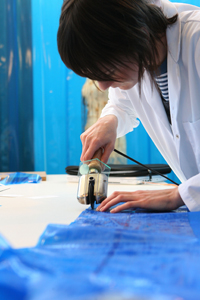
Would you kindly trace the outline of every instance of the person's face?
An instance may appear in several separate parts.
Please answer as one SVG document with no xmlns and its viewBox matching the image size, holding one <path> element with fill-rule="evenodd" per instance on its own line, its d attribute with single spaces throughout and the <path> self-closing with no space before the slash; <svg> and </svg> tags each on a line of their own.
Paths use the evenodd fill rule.
<svg viewBox="0 0 200 300">
<path fill-rule="evenodd" d="M 117 87 L 118 87 L 123 90 L 127 90 L 131 88 L 137 84 L 138 82 L 138 73 L 139 69 L 137 65 L 135 64 L 130 63 L 125 67 L 119 67 L 115 73 L 114 71 L 114 74 L 116 78 L 117 81 L 97 81 L 97 84 L 100 89 L 104 91 L 110 87 L 116 88 Z"/>
</svg>

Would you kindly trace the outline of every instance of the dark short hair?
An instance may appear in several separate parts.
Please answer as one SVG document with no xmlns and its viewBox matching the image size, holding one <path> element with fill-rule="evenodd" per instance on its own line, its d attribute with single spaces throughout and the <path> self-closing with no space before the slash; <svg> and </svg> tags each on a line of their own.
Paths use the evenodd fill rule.
<svg viewBox="0 0 200 300">
<path fill-rule="evenodd" d="M 66 66 L 80 76 L 87 77 L 93 80 L 102 81 L 115 81 L 115 71 L 117 67 L 127 65 L 122 59 L 134 61 L 139 65 L 139 82 L 140 84 L 145 68 L 153 79 L 154 70 L 157 68 L 156 62 L 157 52 L 156 44 L 166 31 L 167 27 L 175 23 L 177 19 L 177 14 L 171 18 L 167 18 L 159 7 L 152 4 L 147 0 L 66 0 L 63 4 L 62 9 L 57 37 L 58 48 L 61 58 Z"/>
</svg>

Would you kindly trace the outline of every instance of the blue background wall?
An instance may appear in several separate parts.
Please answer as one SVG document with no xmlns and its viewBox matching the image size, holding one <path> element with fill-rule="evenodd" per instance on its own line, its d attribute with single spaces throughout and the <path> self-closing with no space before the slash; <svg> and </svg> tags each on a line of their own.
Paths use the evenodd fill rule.
<svg viewBox="0 0 200 300">
<path fill-rule="evenodd" d="M 66 165 L 78 165 L 80 160 L 81 148 L 80 135 L 84 126 L 84 109 L 81 96 L 81 90 L 85 81 L 66 68 L 60 59 L 57 49 L 56 37 L 62 3 L 62 0 L 0 0 L 0 26 L 1 30 L 0 35 L 0 171 L 7 171 L 44 170 L 49 174 L 64 174 Z M 141 124 L 135 131 L 127 135 L 127 154 L 144 163 L 166 163 L 146 133 Z M 177 1 L 199 5 L 199 0 Z M 170 178 L 176 179 L 173 173 Z"/>
<path fill-rule="evenodd" d="M 81 150 L 80 135 L 82 130 L 81 101 L 81 89 L 86 79 L 77 76 L 65 67 L 60 58 L 57 49 L 57 32 L 62 3 L 62 0 L 33 0 L 32 5 L 33 60 L 34 114 L 34 142 L 35 164 L 35 170 L 46 170 L 48 174 L 65 173 L 65 167 L 70 164 L 79 164 Z"/>
<path fill-rule="evenodd" d="M 14 1 L 10 0 L 4 1 L 0 0 L 0 88 L 0 171 L 14 171 L 18 169 L 25 170 L 34 168 L 34 157 L 33 120 L 33 93 L 32 70 L 32 55 L 31 4 L 30 0 L 22 0 Z"/>
</svg>

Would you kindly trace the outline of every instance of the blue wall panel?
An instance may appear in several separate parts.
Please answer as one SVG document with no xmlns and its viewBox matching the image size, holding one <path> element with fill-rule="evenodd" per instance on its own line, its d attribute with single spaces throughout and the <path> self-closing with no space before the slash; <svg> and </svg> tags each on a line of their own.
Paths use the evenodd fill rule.
<svg viewBox="0 0 200 300">
<path fill-rule="evenodd" d="M 66 92 L 67 88 L 66 83 L 66 70 L 60 61 L 57 53 L 56 38 L 56 30 L 58 26 L 58 21 L 60 10 L 61 1 L 56 1 L 56 6 L 54 1 L 46 1 L 34 0 L 32 3 L 32 12 L 33 58 L 33 75 L 34 97 L 34 138 L 35 160 L 35 171 L 44 170 L 50 173 L 57 173 L 61 172 L 61 166 L 66 164 L 66 157 L 61 155 L 60 148 L 62 145 L 62 151 L 66 152 L 66 147 L 65 143 L 62 143 L 67 134 L 66 127 L 66 111 L 67 107 L 66 98 Z"/>
<path fill-rule="evenodd" d="M 32 29 L 31 8 L 31 0 L 19 0 L 17 1 L 12 1 L 13 3 L 17 3 L 17 26 L 18 30 L 17 39 L 17 43 L 19 55 L 18 64 L 18 95 L 19 101 L 18 112 L 19 124 L 18 122 L 19 139 L 18 144 L 19 142 L 19 150 L 20 170 L 29 171 L 34 169 L 34 150 L 33 143 L 34 145 L 33 134 L 33 89 L 32 66 L 32 34 L 31 27 Z M 16 115 L 16 111 L 12 113 Z"/>
<path fill-rule="evenodd" d="M 85 82 L 85 78 L 80 77 L 75 74 L 70 70 L 69 69 L 68 76 L 68 131 L 68 143 L 67 147 L 68 147 L 67 151 L 68 155 L 68 164 L 73 165 L 77 165 L 80 161 L 80 157 L 82 149 L 82 145 L 81 143 L 80 136 L 82 132 L 83 122 L 84 117 L 82 113 L 83 111 L 82 106 L 82 102 L 81 91 L 83 86 Z"/>
<path fill-rule="evenodd" d="M 66 150 L 67 132 L 67 92 L 66 69 L 60 60 L 57 52 L 56 35 L 56 31 L 58 27 L 59 14 L 62 1 L 46 1 L 34 0 L 32 3 L 32 14 L 33 24 L 32 28 L 33 40 L 33 74 L 34 96 L 34 138 L 35 160 L 35 171 L 44 170 L 48 173 L 63 173 L 67 160 Z"/>
<path fill-rule="evenodd" d="M 199 0 L 178 0 L 174 1 L 176 0 L 171 0 L 171 2 L 183 3 L 190 4 L 198 6 L 200 6 L 200 4 Z"/>
<path fill-rule="evenodd" d="M 33 110 L 32 87 L 32 64 L 31 59 L 32 53 L 31 18 L 31 9 L 30 0 L 22 0 L 16 1 L 8 0 L 6 1 L 0 1 L 0 29 L 1 27 L 0 36 L 0 109 L 1 113 L 0 124 L 0 171 L 24 171 L 33 170 L 34 166 L 33 143 Z"/>
<path fill-rule="evenodd" d="M 6 130 L 8 122 L 8 118 L 7 105 L 6 103 L 8 95 L 8 83 L 7 76 L 8 78 L 7 71 L 8 69 L 7 64 L 8 58 L 7 35 L 7 13 L 6 6 L 7 8 L 5 1 L 1 1 L 0 4 L 0 28 L 4 29 L 5 30 L 1 30 L 0 37 L 0 155 L 0 166 L 2 171 L 6 170 L 9 165 L 9 146 L 8 144 L 9 142 L 7 138 Z"/>
<path fill-rule="evenodd" d="M 78 164 L 80 159 L 81 149 L 80 137 L 82 124 L 81 123 L 81 90 L 85 80 L 76 75 L 65 67 L 60 58 L 57 49 L 57 43 L 56 38 L 62 1 L 32 0 L 33 36 L 33 59 L 34 103 L 34 131 L 35 135 L 34 139 L 35 143 L 35 171 L 44 170 L 49 174 L 54 174 L 65 173 L 65 167 L 70 164 Z"/>
</svg>

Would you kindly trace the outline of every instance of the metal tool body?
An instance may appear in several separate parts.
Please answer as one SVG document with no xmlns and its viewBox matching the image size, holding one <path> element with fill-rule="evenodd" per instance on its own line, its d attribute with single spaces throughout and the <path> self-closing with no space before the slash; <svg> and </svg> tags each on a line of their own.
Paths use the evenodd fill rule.
<svg viewBox="0 0 200 300">
<path fill-rule="evenodd" d="M 107 197 L 108 177 L 110 172 L 110 168 L 100 160 L 102 153 L 102 149 L 99 149 L 95 154 L 92 160 L 86 161 L 81 163 L 79 169 L 79 181 L 77 197 L 78 201 L 83 204 L 91 204 L 92 208 L 94 208 L 94 202 L 95 204 L 95 200 L 97 204 L 102 202 Z"/>
</svg>

